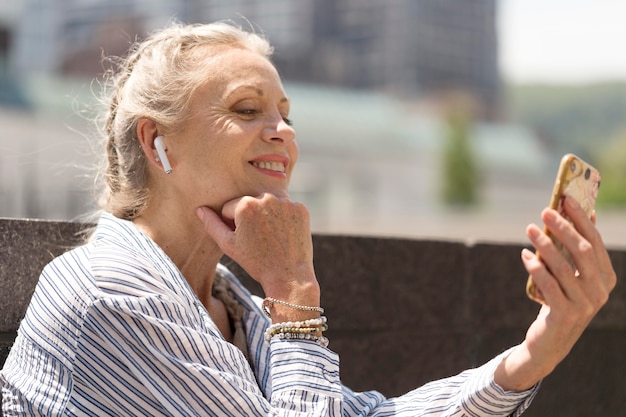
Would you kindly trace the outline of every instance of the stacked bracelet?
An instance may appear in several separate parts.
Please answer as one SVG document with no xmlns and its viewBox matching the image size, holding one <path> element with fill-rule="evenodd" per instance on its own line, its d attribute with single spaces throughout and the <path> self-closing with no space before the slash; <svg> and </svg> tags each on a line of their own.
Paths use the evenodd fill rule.
<svg viewBox="0 0 626 417">
<path fill-rule="evenodd" d="M 283 333 L 311 334 L 328 330 L 328 325 L 324 324 L 316 327 L 284 327 L 274 328 L 269 331 L 269 336 L 271 337 L 278 334 Z"/>
<path fill-rule="evenodd" d="M 328 346 L 328 340 L 326 337 L 317 335 L 314 333 L 322 332 L 328 329 L 326 316 L 322 316 L 318 318 L 301 321 L 277 323 L 269 326 L 265 332 L 265 339 L 269 340 L 273 337 L 277 337 L 281 339 L 291 339 L 310 340 L 318 343 L 324 346 Z"/>
<path fill-rule="evenodd" d="M 325 347 L 327 347 L 329 343 L 328 337 L 320 336 L 311 334 L 293 333 L 280 333 L 275 336 L 281 339 L 293 339 L 308 340 L 316 342 Z"/>
<path fill-rule="evenodd" d="M 274 304 L 279 304 L 291 308 L 303 311 L 313 311 L 318 312 L 323 315 L 324 309 L 320 307 L 310 306 L 304 306 L 290 303 L 270 297 L 266 297 L 263 301 L 262 306 L 262 310 L 267 316 L 271 318 L 271 314 L 270 310 Z"/>
</svg>

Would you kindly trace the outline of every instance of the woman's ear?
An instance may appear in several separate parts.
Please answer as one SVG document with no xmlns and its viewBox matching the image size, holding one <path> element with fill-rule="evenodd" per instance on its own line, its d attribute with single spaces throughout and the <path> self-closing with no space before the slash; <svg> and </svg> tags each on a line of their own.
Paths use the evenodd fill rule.
<svg viewBox="0 0 626 417">
<path fill-rule="evenodd" d="M 147 160 L 150 163 L 169 174 L 171 171 L 171 167 L 169 161 L 165 152 L 167 149 L 163 141 L 163 136 L 159 134 L 157 125 L 152 119 L 142 118 L 137 122 L 137 137 Z M 157 138 L 162 138 L 158 141 L 156 141 Z"/>
</svg>

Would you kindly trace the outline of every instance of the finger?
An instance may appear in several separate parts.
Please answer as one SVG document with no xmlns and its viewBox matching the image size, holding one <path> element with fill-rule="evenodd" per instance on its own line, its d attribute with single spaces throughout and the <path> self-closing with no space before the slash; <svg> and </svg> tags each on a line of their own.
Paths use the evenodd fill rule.
<svg viewBox="0 0 626 417">
<path fill-rule="evenodd" d="M 573 221 L 591 228 L 583 232 L 588 235 L 592 241 L 585 239 L 572 224 L 555 212 L 549 211 L 544 212 L 543 218 L 548 228 L 563 245 L 569 254 L 579 274 L 573 277 L 566 273 L 564 266 L 562 274 L 558 272 L 548 262 L 548 267 L 553 271 L 570 299 L 582 302 L 588 299 L 597 309 L 608 300 L 608 295 L 614 286 L 616 279 L 608 253 L 599 234 L 582 209 L 572 198 L 565 205 L 566 213 Z"/>
<path fill-rule="evenodd" d="M 197 215 L 202 222 L 205 230 L 209 235 L 218 245 L 224 253 L 229 254 L 233 244 L 234 234 L 230 227 L 211 209 L 205 206 L 197 208 L 196 213 Z"/>
<path fill-rule="evenodd" d="M 595 226 L 595 221 L 596 215 L 593 211 L 590 220 L 584 211 L 578 203 L 572 197 L 567 197 L 564 206 L 566 213 L 572 220 L 577 230 L 585 239 L 577 242 L 573 242 L 571 246 L 566 246 L 572 255 L 581 276 L 586 277 L 600 276 L 605 289 L 610 290 L 614 287 L 615 283 L 613 279 L 614 273 L 611 260 L 602 238 L 599 232 Z"/>
<path fill-rule="evenodd" d="M 564 207 L 566 215 L 570 218 L 576 231 L 596 249 L 596 254 L 600 257 L 605 257 L 605 259 L 610 265 L 610 261 L 600 234 L 595 226 L 596 216 L 594 211 L 589 218 L 586 213 L 575 199 L 570 197 L 566 197 Z M 578 246 L 574 245 L 568 250 L 575 252 Z"/>
<path fill-rule="evenodd" d="M 570 262 L 547 234 L 536 225 L 530 225 L 527 229 L 527 234 L 533 245 L 541 256 L 541 260 L 550 276 L 555 279 L 561 290 L 568 299 L 579 299 L 582 295 L 582 290 L 574 275 L 574 269 Z M 554 217 L 554 221 L 563 221 L 569 223 L 557 214 L 554 210 L 546 209 L 542 215 L 547 227 L 553 220 L 550 218 Z"/>
<path fill-rule="evenodd" d="M 260 202 L 272 200 L 276 200 L 276 196 L 271 193 L 263 193 L 256 196 L 243 196 L 229 201 L 224 204 L 221 212 L 222 218 L 233 223 L 233 226 L 235 226 L 237 222 L 236 221 L 238 214 L 247 207 L 249 207 L 249 204 L 255 202 Z"/>
<path fill-rule="evenodd" d="M 535 284 L 542 297 L 545 304 L 556 308 L 567 300 L 559 283 L 548 270 L 542 260 L 534 253 L 527 249 L 523 249 L 521 255 L 524 266 L 529 274 L 532 275 Z"/>
<path fill-rule="evenodd" d="M 576 199 L 570 196 L 565 196 L 563 207 L 564 208 L 566 216 L 570 219 L 577 231 L 587 240 L 594 240 L 598 238 L 599 234 L 596 229 L 594 224 L 595 220 L 595 212 L 588 214 L 584 211 L 582 207 L 576 200 Z"/>
<path fill-rule="evenodd" d="M 236 210 L 239 204 L 244 197 L 240 197 L 229 201 L 224 204 L 221 211 L 222 218 L 232 222 L 233 226 L 235 225 Z"/>
<path fill-rule="evenodd" d="M 565 249 L 574 249 L 579 242 L 579 241 L 584 240 L 581 235 L 570 221 L 553 209 L 546 209 L 542 212 L 541 217 L 545 226 L 549 232 L 557 242 L 557 245 L 561 245 L 565 247 Z"/>
</svg>

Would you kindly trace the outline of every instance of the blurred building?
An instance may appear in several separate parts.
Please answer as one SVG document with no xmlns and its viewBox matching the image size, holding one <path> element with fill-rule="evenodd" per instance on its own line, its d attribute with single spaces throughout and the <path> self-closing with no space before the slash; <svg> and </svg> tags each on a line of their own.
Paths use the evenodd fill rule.
<svg viewBox="0 0 626 417">
<path fill-rule="evenodd" d="M 439 97 L 450 91 L 461 91 L 474 97 L 479 106 L 480 116 L 491 119 L 500 115 L 500 82 L 496 28 L 496 0 L 386 0 L 310 0 L 297 2 L 280 1 L 280 8 L 264 7 L 250 8 L 246 16 L 266 30 L 277 47 L 278 52 L 274 59 L 286 79 L 362 89 L 376 89 L 404 97 Z M 211 16 L 220 17 L 229 15 L 216 7 Z M 257 3 L 251 1 L 238 3 Z"/>
<path fill-rule="evenodd" d="M 292 182 L 292 196 L 310 207 L 313 231 L 343 233 L 386 233 L 419 236 L 465 236 L 478 229 L 489 232 L 489 228 L 447 211 L 439 202 L 440 160 L 445 126 L 435 116 L 423 113 L 424 102 L 436 102 L 458 96 L 469 97 L 484 120 L 496 118 L 499 112 L 500 79 L 497 67 L 497 41 L 495 31 L 496 0 L 213 0 L 11 0 L 0 4 L 0 122 L 5 131 L 0 140 L 0 216 L 71 219 L 94 207 L 91 176 L 98 150 L 94 129 L 80 111 L 94 102 L 91 81 L 105 70 L 102 55 L 122 55 L 133 41 L 174 18 L 186 22 L 231 19 L 265 33 L 276 47 L 274 58 L 294 104 L 292 113 L 302 154 Z M 483 175 L 482 212 L 486 221 L 494 220 L 493 209 L 519 211 L 541 207 L 546 196 L 543 188 L 537 193 L 537 183 L 545 183 L 546 159 L 536 139 L 526 131 L 506 126 L 479 125 L 472 132 L 474 149 Z M 507 217 L 505 224 L 521 232 L 528 219 L 520 226 Z"/>
<path fill-rule="evenodd" d="M 178 15 L 183 8 L 180 1 L 104 0 L 22 0 L 20 16 L 13 24 L 12 67 L 22 80 L 35 76 L 63 75 L 68 76 L 83 76 L 91 78 L 103 72 L 102 55 L 123 55 L 135 38 L 145 35 L 146 31 L 166 23 L 171 16 Z"/>
<path fill-rule="evenodd" d="M 250 25 L 265 32 L 276 47 L 275 61 L 285 79 L 289 80 L 361 89 L 375 89 L 403 96 L 437 97 L 451 90 L 460 90 L 474 97 L 479 106 L 481 116 L 491 119 L 500 113 L 500 78 L 498 69 L 496 24 L 497 0 L 298 0 L 228 0 L 205 2 L 194 0 L 90 0 L 17 0 L 22 6 L 22 12 L 14 27 L 3 29 L 14 39 L 13 62 L 15 73 L 24 76 L 40 73 L 54 73 L 92 76 L 103 71 L 100 60 L 102 53 L 109 55 L 122 55 L 134 38 L 164 24 L 173 17 L 184 22 L 195 22 L 230 19 Z"/>
</svg>

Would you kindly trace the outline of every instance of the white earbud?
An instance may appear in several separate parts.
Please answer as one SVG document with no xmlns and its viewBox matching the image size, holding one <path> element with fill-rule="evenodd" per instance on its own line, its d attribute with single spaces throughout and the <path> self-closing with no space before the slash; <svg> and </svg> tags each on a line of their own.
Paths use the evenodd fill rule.
<svg viewBox="0 0 626 417">
<path fill-rule="evenodd" d="M 172 173 L 172 169 L 167 156 L 164 141 L 164 136 L 157 136 L 154 141 L 154 145 L 157 151 L 158 158 L 162 164 L 164 170 L 166 174 Z"/>
</svg>

